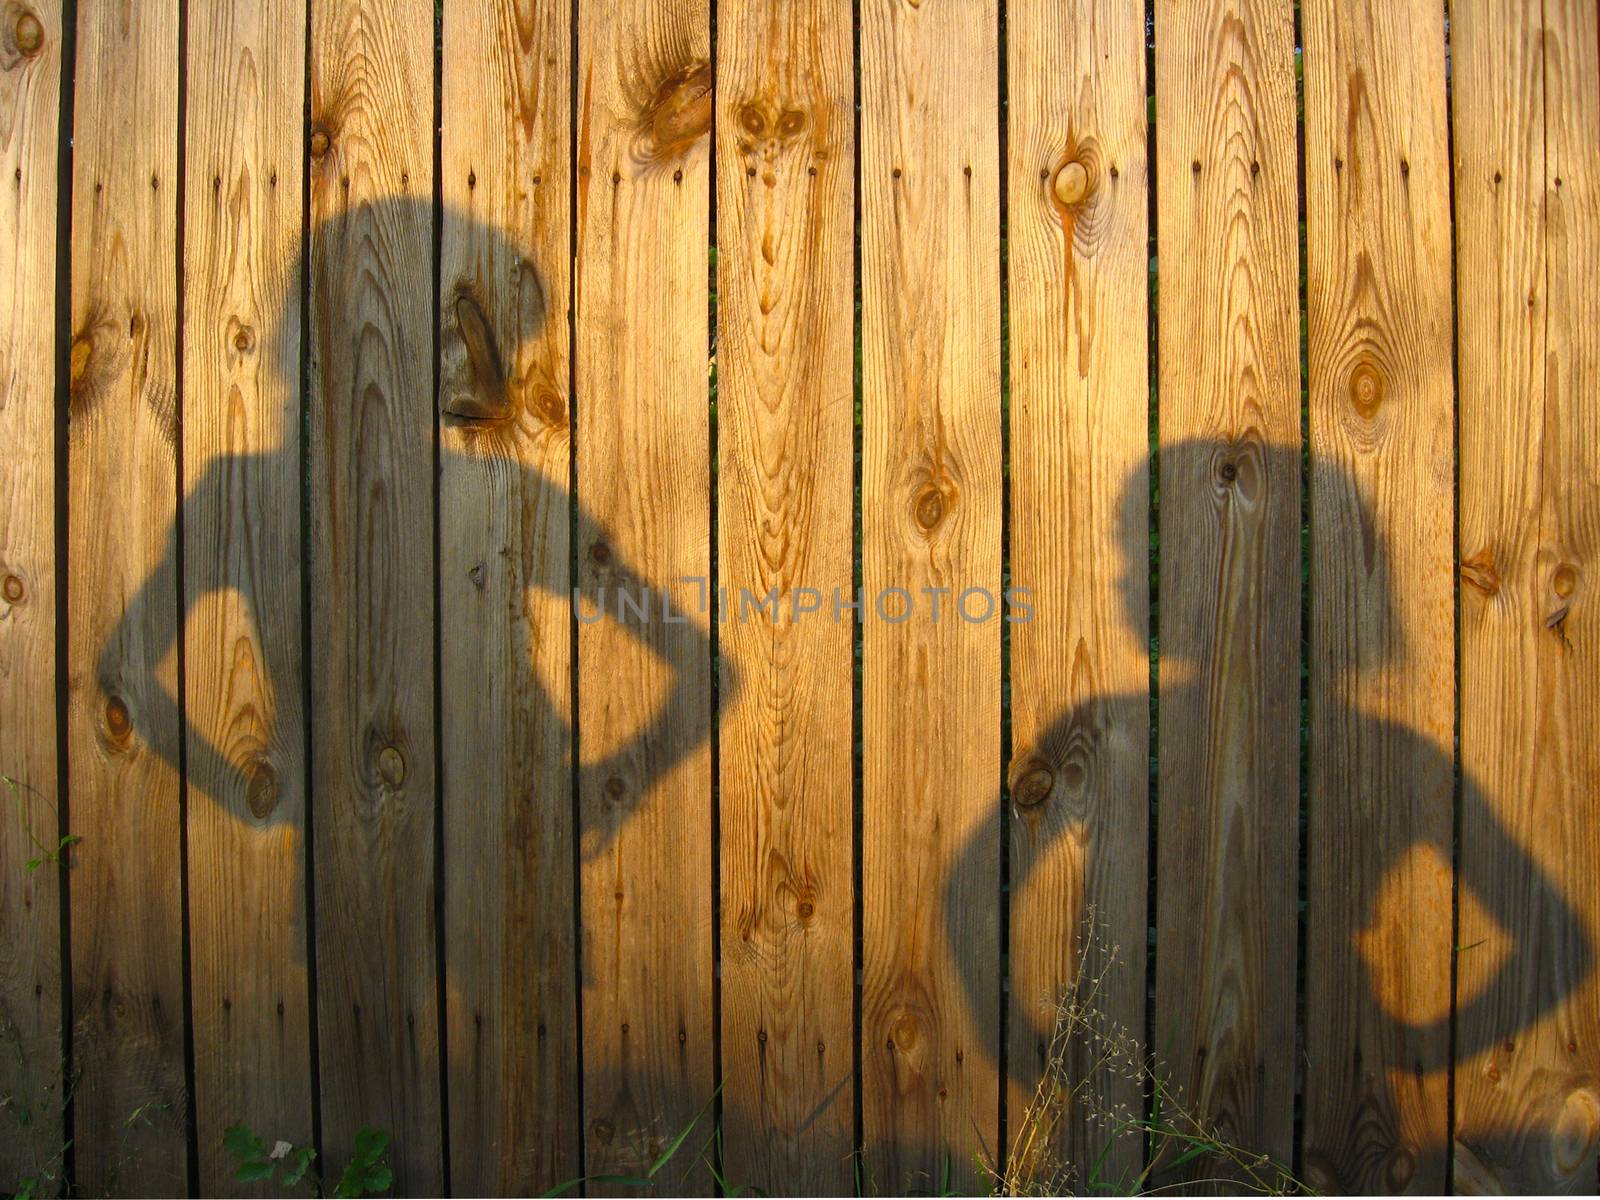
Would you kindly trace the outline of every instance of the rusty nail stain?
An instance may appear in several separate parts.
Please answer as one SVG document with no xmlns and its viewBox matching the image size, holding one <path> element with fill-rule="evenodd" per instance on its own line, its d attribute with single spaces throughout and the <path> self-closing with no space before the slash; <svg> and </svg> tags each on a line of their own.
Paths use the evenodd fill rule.
<svg viewBox="0 0 1600 1200">
<path fill-rule="evenodd" d="M 1054 777 L 1048 766 L 1036 765 L 1023 776 L 1014 790 L 1014 801 L 1019 808 L 1030 808 L 1038 806 L 1048 797 L 1053 787 Z"/>
<path fill-rule="evenodd" d="M 470 170 L 467 180 L 467 184 L 470 190 L 475 188 L 477 182 L 475 172 Z"/>
<path fill-rule="evenodd" d="M 1572 565 L 1563 563 L 1554 572 L 1552 583 L 1553 589 L 1558 597 L 1565 598 L 1571 596 L 1576 587 L 1577 577 L 1576 571 Z"/>
<path fill-rule="evenodd" d="M 1115 179 L 1119 177 L 1119 172 L 1118 168 L 1114 163 L 1108 167 L 1108 174 L 1110 178 Z"/>
<path fill-rule="evenodd" d="M 403 783 L 406 773 L 406 767 L 403 755 L 394 745 L 388 745 L 383 748 L 378 757 L 378 767 L 381 778 L 391 788 L 397 788 Z"/>
<path fill-rule="evenodd" d="M 44 31 L 41 23 L 34 13 L 25 10 L 17 19 L 14 30 L 17 49 L 24 55 L 30 57 L 38 53 L 44 43 Z"/>
<path fill-rule="evenodd" d="M 1401 174 L 1408 177 L 1410 172 L 1410 165 L 1408 159 L 1401 159 L 1400 164 Z"/>
<path fill-rule="evenodd" d="M 1088 194 L 1090 179 L 1088 171 L 1081 162 L 1074 160 L 1066 163 L 1056 172 L 1054 183 L 1054 193 L 1058 202 L 1065 206 L 1077 205 Z"/>
<path fill-rule="evenodd" d="M 126 705 L 120 697 L 113 696 L 108 700 L 105 711 L 107 729 L 113 738 L 119 741 L 126 739 L 131 731 L 131 719 Z"/>
<path fill-rule="evenodd" d="M 1260 172 L 1260 164 L 1258 160 L 1252 160 L 1250 171 L 1252 177 L 1258 176 Z"/>
<path fill-rule="evenodd" d="M 1494 172 L 1493 178 L 1493 182 L 1497 184 L 1501 183 L 1503 179 L 1502 173 L 1498 170 Z"/>
<path fill-rule="evenodd" d="M 312 134 L 310 144 L 310 151 L 312 156 L 319 159 L 325 156 L 329 149 L 331 142 L 329 134 L 324 129 L 315 129 Z"/>
<path fill-rule="evenodd" d="M 683 173 L 681 168 L 674 170 L 673 177 L 674 183 L 681 183 L 683 178 Z"/>
<path fill-rule="evenodd" d="M 765 1030 L 757 1030 L 757 1040 L 759 1044 L 763 1045 L 767 1044 L 768 1036 Z"/>
<path fill-rule="evenodd" d="M 14 605 L 20 602 L 24 597 L 25 589 L 21 579 L 14 574 L 7 574 L 0 588 L 6 601 Z"/>
<path fill-rule="evenodd" d="M 1193 174 L 1198 174 L 1202 171 L 1202 166 L 1200 161 L 1197 159 L 1192 161 L 1191 169 Z"/>
<path fill-rule="evenodd" d="M 613 799 L 621 799 L 626 793 L 626 783 L 620 776 L 613 775 L 606 780 L 604 788 L 606 794 Z"/>
<path fill-rule="evenodd" d="M 753 178 L 756 174 L 756 170 L 754 166 L 747 166 L 746 173 L 747 177 Z"/>
<path fill-rule="evenodd" d="M 897 179 L 901 178 L 903 173 L 901 167 L 895 166 L 892 171 L 892 176 Z"/>
<path fill-rule="evenodd" d="M 597 541 L 591 546 L 590 557 L 593 562 L 600 565 L 605 565 L 610 561 L 611 553 L 609 546 L 604 541 Z"/>
<path fill-rule="evenodd" d="M 1364 419 L 1371 420 L 1376 414 L 1382 402 L 1384 389 L 1382 378 L 1375 366 L 1369 362 L 1363 362 L 1356 366 L 1352 374 L 1350 387 L 1351 401 L 1356 410 Z"/>
</svg>

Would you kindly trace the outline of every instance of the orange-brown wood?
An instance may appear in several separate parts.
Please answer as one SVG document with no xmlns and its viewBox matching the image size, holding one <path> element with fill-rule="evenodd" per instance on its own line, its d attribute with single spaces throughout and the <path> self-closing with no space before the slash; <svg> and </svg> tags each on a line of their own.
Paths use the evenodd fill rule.
<svg viewBox="0 0 1600 1200">
<path fill-rule="evenodd" d="M 1591 599 L 1600 541 L 1600 295 L 1594 268 L 1600 253 L 1600 33 L 1593 3 L 1551 1 L 1545 4 L 1455 3 L 1452 22 L 1460 399 L 1461 810 L 1454 1153 L 1456 1190 L 1483 1193 L 1584 1192 L 1594 1186 L 1600 1129 L 1600 986 L 1595 982 L 1600 905 L 1595 873 L 1600 764 L 1594 736 L 1600 668 Z"/>
<path fill-rule="evenodd" d="M 39 1193 L 58 1191 L 63 1173 L 60 916 L 59 867 L 50 857 L 58 847 L 56 688 L 56 493 L 54 316 L 56 291 L 57 159 L 63 36 L 60 4 L 0 8 L 0 178 L 10 181 L 0 199 L 0 443 L 9 448 L 0 461 L 0 800 L 9 814 L 0 824 L 0 1033 L 7 1046 L 0 1056 L 0 1095 L 9 1096 L 16 1120 L 0 1139 L 0 1177 L 9 1182 L 36 1179 Z"/>
<path fill-rule="evenodd" d="M 187 1190 L 180 780 L 176 766 L 181 728 L 175 655 L 167 653 L 178 596 L 176 573 L 160 569 L 175 527 L 177 484 L 177 106 L 178 6 L 175 0 L 84 5 L 78 10 L 72 224 L 68 543 L 70 829 L 80 838 L 71 870 L 72 1056 L 77 1079 L 72 1133 L 77 1187 L 93 1194 L 177 1193 Z"/>
<path fill-rule="evenodd" d="M 652 0 L 627 6 L 583 5 L 579 11 L 577 80 L 576 415 L 578 501 L 577 584 L 586 596 L 578 629 L 585 1167 L 591 1173 L 638 1173 L 698 1117 L 698 1125 L 656 1179 L 672 1192 L 710 1192 L 714 1180 L 702 1159 L 714 1093 L 710 644 L 708 598 L 710 488 L 707 327 L 712 91 L 709 8 L 705 0 Z M 663 588 L 671 592 L 671 617 L 660 608 Z M 725 672 L 725 702 L 738 681 Z"/>
<path fill-rule="evenodd" d="M 569 474 L 570 88 L 570 4 L 506 3 L 452 3 L 444 9 L 442 169 L 440 583 L 447 1011 L 452 1188 L 462 1194 L 538 1194 L 580 1173 L 570 740 Z"/>
<path fill-rule="evenodd" d="M 862 6 L 860 31 L 862 372 L 863 794 L 862 1171 L 867 1188 L 892 1192 L 976 1187 L 975 1155 L 995 1160 L 998 1148 L 1000 957 L 1000 521 L 998 23 L 994 3 L 974 0 L 957 5 L 877 4 Z M 984 588 L 995 604 L 984 621 L 962 619 L 955 606 L 968 588 Z M 975 617 L 985 612 L 980 596 L 966 600 Z"/>
<path fill-rule="evenodd" d="M 1160 379 L 1160 704 L 1157 988 L 1151 1038 L 1167 1079 L 1194 1114 L 1225 1140 L 1288 1165 L 1293 1157 L 1295 998 L 1299 798 L 1300 454 L 1294 14 L 1289 0 L 1199 4 L 1164 0 L 1156 10 Z M 1219 1163 L 1196 1159 L 1189 1174 L 1217 1175 Z"/>
<path fill-rule="evenodd" d="M 324 1155 L 329 1162 L 347 1161 L 361 1126 L 383 1129 L 392 1140 L 389 1158 L 400 1194 L 438 1194 L 444 1183 L 435 935 L 434 549 L 433 256 L 433 6 L 425 0 L 314 0 L 311 17 L 310 266 L 311 703 L 319 1041 Z"/>
<path fill-rule="evenodd" d="M 722 720 L 720 775 L 723 1112 L 727 1179 L 770 1193 L 842 1194 L 853 1190 L 854 1097 L 853 1036 L 854 884 L 852 834 L 852 706 L 840 683 L 852 673 L 852 624 L 832 619 L 831 596 L 852 591 L 853 77 L 850 5 L 836 0 L 763 0 L 722 8 L 718 32 L 718 165 L 719 575 L 732 596 L 780 594 L 778 616 L 731 620 L 720 628 L 728 703 Z"/>
<path fill-rule="evenodd" d="M 224 1149 L 224 1130 L 241 1119 L 269 1142 L 313 1143 L 305 884 L 306 755 L 303 699 L 300 390 L 304 57 L 304 4 L 220 0 L 189 9 L 184 267 L 183 610 L 187 620 L 168 629 L 185 637 L 189 895 L 196 1127 L 201 1191 L 214 1195 L 260 1191 L 233 1178 L 237 1163 Z M 176 573 L 174 538 L 161 570 Z"/>
<path fill-rule="evenodd" d="M 1449 208 L 1442 11 L 1428 0 L 1315 0 L 1303 6 L 1311 472 L 1310 697 L 1304 1162 L 1306 1181 L 1321 1191 L 1438 1191 L 1444 1186 L 1450 1005 L 1454 651 L 1452 541 L 1453 480 Z"/>
<path fill-rule="evenodd" d="M 1086 1104 L 1067 1104 L 1048 1146 L 1036 1137 L 1045 1108 L 1030 1114 L 1039 1081 L 1050 1069 L 1048 1050 L 1060 1004 L 1082 980 L 1100 979 L 1095 1005 L 1105 1019 L 1142 1034 L 1144 1028 L 1149 697 L 1147 553 L 1148 491 L 1148 170 L 1144 14 L 1116 0 L 1079 6 L 1070 22 L 1054 2 L 1013 0 L 1007 7 L 1009 320 L 1010 338 L 1011 582 L 1026 591 L 1032 618 L 1011 627 L 1011 724 L 1010 991 L 1007 1115 L 1013 1177 L 1054 1178 L 1073 1170 L 1079 1187 L 1089 1186 L 1087 1165 L 1099 1161 L 1105 1181 L 1138 1173 L 1143 1153 L 1139 1137 L 1117 1138 Z M 1105 1107 L 1141 1104 L 1140 1084 L 1076 1037 L 1065 1072 L 1090 1086 Z"/>
</svg>

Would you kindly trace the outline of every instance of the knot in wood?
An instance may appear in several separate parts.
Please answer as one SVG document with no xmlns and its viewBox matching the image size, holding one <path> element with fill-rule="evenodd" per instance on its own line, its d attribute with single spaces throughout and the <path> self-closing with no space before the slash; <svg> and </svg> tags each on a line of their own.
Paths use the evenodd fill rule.
<svg viewBox="0 0 1600 1200">
<path fill-rule="evenodd" d="M 907 1052 L 914 1048 L 920 1038 L 920 1029 L 916 1017 L 906 1013 L 896 1020 L 891 1033 L 891 1046 L 903 1052 Z"/>
<path fill-rule="evenodd" d="M 607 565 L 611 559 L 611 551 L 607 543 L 603 541 L 597 541 L 590 548 L 589 557 L 594 564 L 601 566 Z"/>
<path fill-rule="evenodd" d="M 1577 580 L 1577 572 L 1571 564 L 1563 563 L 1555 571 L 1552 578 L 1552 586 L 1557 596 L 1564 599 L 1571 596 L 1576 588 Z"/>
<path fill-rule="evenodd" d="M 1070 160 L 1062 165 L 1056 172 L 1054 177 L 1053 190 L 1057 202 L 1064 207 L 1074 207 L 1085 199 L 1089 192 L 1091 177 L 1088 169 L 1082 161 Z"/>
<path fill-rule="evenodd" d="M 641 114 L 640 126 L 648 140 L 649 157 L 662 159 L 680 156 L 709 131 L 713 113 L 713 70 L 710 62 L 693 59 L 662 80 L 649 104 Z"/>
<path fill-rule="evenodd" d="M 17 18 L 14 28 L 15 45 L 18 51 L 26 57 L 32 57 L 38 54 L 44 43 L 44 30 L 41 22 L 33 12 L 25 10 Z"/>
<path fill-rule="evenodd" d="M 1047 799 L 1053 788 L 1055 774 L 1044 764 L 1035 764 L 1021 777 L 1013 790 L 1014 803 L 1020 808 L 1027 809 L 1039 806 Z"/>
<path fill-rule="evenodd" d="M 107 731 L 113 741 L 119 744 L 125 743 L 131 735 L 132 725 L 130 713 L 124 701 L 119 697 L 114 696 L 108 699 L 105 710 L 105 721 Z"/>
<path fill-rule="evenodd" d="M 400 750 L 393 745 L 385 745 L 379 753 L 377 763 L 379 776 L 389 788 L 396 789 L 404 782 L 406 775 L 406 765 L 404 757 Z"/>
<path fill-rule="evenodd" d="M 242 325 L 236 330 L 233 342 L 235 349 L 241 353 L 248 353 L 253 350 L 256 343 L 256 338 L 253 328 L 248 325 Z"/>
<path fill-rule="evenodd" d="M 333 139 L 329 137 L 327 129 L 312 129 L 311 134 L 311 158 L 321 158 L 328 153 L 328 149 L 333 143 Z"/>
<path fill-rule="evenodd" d="M 926 535 L 932 535 L 945 518 L 950 503 L 943 490 L 936 483 L 927 483 L 917 492 L 913 504 L 914 519 L 919 529 Z"/>
<path fill-rule="evenodd" d="M 1352 405 L 1362 418 L 1370 421 L 1375 417 L 1384 399 L 1385 387 L 1383 378 L 1376 365 L 1367 360 L 1356 366 L 1352 373 L 1350 383 L 1350 396 Z"/>
<path fill-rule="evenodd" d="M 625 781 L 619 776 L 613 775 L 606 780 L 604 786 L 605 794 L 613 800 L 621 800 L 626 794 L 627 789 Z"/>
<path fill-rule="evenodd" d="M 1226 459 L 1219 465 L 1218 474 L 1224 484 L 1230 485 L 1238 479 L 1238 467 L 1232 459 Z"/>
<path fill-rule="evenodd" d="M 796 914 L 801 922 L 809 924 L 815 914 L 815 904 L 811 898 L 801 898 L 796 904 Z"/>
<path fill-rule="evenodd" d="M 1483 549 L 1473 556 L 1462 561 L 1459 570 L 1462 580 L 1487 596 L 1494 596 L 1498 591 L 1501 583 L 1492 554 L 1488 549 Z"/>
<path fill-rule="evenodd" d="M 264 820 L 271 815 L 277 804 L 280 790 L 277 772 L 265 759 L 257 757 L 251 762 L 247 773 L 246 792 L 247 804 L 252 814 L 259 820 Z"/>
<path fill-rule="evenodd" d="M 25 588 L 21 579 L 16 574 L 7 574 L 0 586 L 0 592 L 8 603 L 15 605 L 20 603 L 25 595 Z"/>
</svg>

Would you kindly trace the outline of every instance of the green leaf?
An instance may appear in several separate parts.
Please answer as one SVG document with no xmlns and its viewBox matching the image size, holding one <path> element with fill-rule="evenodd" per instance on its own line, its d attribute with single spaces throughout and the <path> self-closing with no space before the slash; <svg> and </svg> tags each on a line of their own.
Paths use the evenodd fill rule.
<svg viewBox="0 0 1600 1200">
<path fill-rule="evenodd" d="M 286 1186 L 296 1186 L 303 1180 L 315 1157 L 315 1150 L 310 1147 L 295 1147 L 284 1160 L 285 1173 L 284 1182 Z"/>
<path fill-rule="evenodd" d="M 237 1169 L 234 1176 L 236 1180 L 243 1182 L 257 1182 L 270 1179 L 274 1171 L 274 1165 L 269 1161 L 251 1161 L 242 1163 Z"/>
<path fill-rule="evenodd" d="M 381 1159 L 389 1144 L 389 1137 L 387 1133 L 370 1127 L 363 1126 L 356 1135 L 352 1162 L 364 1166 L 371 1166 Z"/>
<path fill-rule="evenodd" d="M 224 1132 L 223 1145 L 227 1153 L 238 1160 L 258 1160 L 266 1158 L 266 1148 L 262 1140 L 245 1124 L 241 1122 L 228 1127 Z"/>
<path fill-rule="evenodd" d="M 647 1172 L 647 1177 L 652 1178 L 668 1163 L 681 1147 L 689 1134 L 711 1108 L 721 1091 L 723 1085 L 719 1084 L 705 1103 L 686 1126 L 670 1142 Z"/>
<path fill-rule="evenodd" d="M 370 1169 L 363 1182 L 367 1192 L 385 1191 L 393 1185 L 393 1173 L 390 1167 L 384 1164 L 380 1164 Z"/>
</svg>

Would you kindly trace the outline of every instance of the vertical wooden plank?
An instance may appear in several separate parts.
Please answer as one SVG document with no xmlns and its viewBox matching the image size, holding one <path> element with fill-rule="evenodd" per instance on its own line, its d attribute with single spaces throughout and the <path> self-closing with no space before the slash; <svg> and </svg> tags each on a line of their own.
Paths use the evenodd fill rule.
<svg viewBox="0 0 1600 1200">
<path fill-rule="evenodd" d="M 851 4 L 839 0 L 765 0 L 722 8 L 718 34 L 719 577 L 729 589 L 780 595 L 780 615 L 725 623 L 721 652 L 747 679 L 723 721 L 720 764 L 722 900 L 724 1122 L 727 1178 L 768 1193 L 843 1194 L 853 1189 L 854 1094 L 853 1061 L 854 873 L 852 867 L 852 712 L 840 685 L 852 673 L 852 623 L 831 618 L 831 595 L 852 591 L 854 69 Z"/>
<path fill-rule="evenodd" d="M 435 790 L 433 612 L 432 198 L 433 6 L 425 0 L 314 0 L 311 35 L 311 633 L 318 1001 L 324 1152 L 330 1162 L 347 1158 L 361 1125 L 388 1130 L 397 1190 L 435 1195 L 442 1186 L 434 876 Z"/>
<path fill-rule="evenodd" d="M 1461 737 L 1463 775 L 1456 1081 L 1455 1178 L 1458 1191 L 1583 1193 L 1594 1187 L 1599 1120 L 1594 1081 L 1600 1070 L 1600 994 L 1593 971 L 1600 902 L 1594 879 L 1600 759 L 1595 747 L 1597 656 L 1586 583 L 1600 553 L 1600 413 L 1600 289 L 1593 272 L 1600 250 L 1600 38 L 1593 4 L 1555 1 L 1538 6 L 1485 1 L 1452 5 L 1460 370 Z"/>
<path fill-rule="evenodd" d="M 443 14 L 441 361 L 441 670 L 450 1139 L 453 1189 L 467 1195 L 541 1193 L 579 1173 L 571 767 L 567 756 L 571 660 L 567 479 L 569 470 L 570 90 L 571 5 L 564 0 L 488 4 L 451 3 Z"/>
<path fill-rule="evenodd" d="M 215 1195 L 250 1187 L 232 1179 L 236 1163 L 222 1148 L 225 1128 L 241 1119 L 267 1140 L 311 1144 L 311 1073 L 304 909 L 305 753 L 302 656 L 300 446 L 300 256 L 303 154 L 304 4 L 235 0 L 192 6 L 189 13 L 185 213 L 184 609 L 188 613 L 186 653 L 191 953 L 196 1115 L 201 1191 Z"/>
<path fill-rule="evenodd" d="M 861 12 L 863 388 L 863 882 L 862 1103 L 868 1186 L 889 1192 L 975 1185 L 973 1155 L 997 1150 L 999 987 L 999 617 L 970 622 L 954 610 L 966 589 L 1000 592 L 1001 431 L 999 398 L 998 23 L 992 1 L 953 5 L 871 4 Z M 966 599 L 973 616 L 984 614 L 977 594 Z M 963 981 L 986 979 L 994 986 L 968 988 Z"/>
<path fill-rule="evenodd" d="M 55 451 L 55 341 L 57 157 L 63 38 L 60 5 L 53 0 L 33 6 L 9 5 L 0 16 L 0 176 L 9 181 L 0 200 L 0 245 L 5 247 L 0 295 L 0 442 L 10 449 L 0 461 L 0 777 L 0 800 L 11 809 L 0 829 L 0 1094 L 12 1097 L 16 1111 L 0 1139 L 0 1177 L 17 1185 L 34 1178 L 41 1193 L 57 1190 L 62 1165 L 61 982 L 58 868 L 49 862 L 28 867 L 57 842 Z"/>
<path fill-rule="evenodd" d="M 1289 0 L 1194 4 L 1163 0 L 1155 13 L 1160 275 L 1161 684 L 1157 983 L 1153 1038 L 1169 1078 L 1199 1115 L 1230 1142 L 1290 1163 L 1293 1147 L 1298 808 L 1300 452 L 1297 145 L 1293 11 Z M 1214 1176 L 1217 1162 L 1195 1165 Z"/>
<path fill-rule="evenodd" d="M 1450 997 L 1453 677 L 1451 308 L 1443 14 L 1431 0 L 1316 0 L 1304 6 L 1311 445 L 1311 713 L 1304 1171 L 1321 1191 L 1438 1191 L 1443 1183 Z"/>
<path fill-rule="evenodd" d="M 84 839 L 75 854 L 71 893 L 74 1059 L 81 1076 L 75 1098 L 74 1146 L 79 1190 L 92 1193 L 186 1191 L 184 1020 L 179 784 L 175 763 L 180 730 L 175 657 L 165 652 L 178 602 L 176 574 L 160 568 L 175 516 L 177 485 L 176 253 L 178 5 L 159 2 L 84 4 L 78 14 L 72 245 L 72 324 L 69 462 L 69 728 L 72 832 Z"/>
<path fill-rule="evenodd" d="M 1006 9 L 1009 121 L 1008 229 L 1011 355 L 1011 582 L 1029 590 L 1032 617 L 1011 629 L 1013 757 L 1008 769 L 1012 805 L 1008 1117 L 1014 1142 L 1047 1064 L 1056 1004 L 1079 979 L 1103 978 L 1096 1004 L 1107 1018 L 1139 1032 L 1144 1028 L 1149 694 L 1147 553 L 1148 185 L 1144 18 L 1137 6 L 1105 1 L 1064 10 L 1044 0 L 1013 0 Z M 1092 1164 L 1113 1138 L 1082 1106 L 1071 1105 L 1051 1153 L 1059 1163 Z M 1076 1040 L 1070 1069 L 1110 1105 L 1141 1105 L 1140 1086 Z M 1139 1170 L 1139 1138 L 1119 1139 L 1102 1164 L 1107 1179 Z"/>
<path fill-rule="evenodd" d="M 630 6 L 584 5 L 579 14 L 576 396 L 579 497 L 587 511 L 578 531 L 579 584 L 591 601 L 609 600 L 609 615 L 579 629 L 580 801 L 586 1168 L 590 1174 L 645 1167 L 702 1110 L 714 1091 L 710 797 L 710 653 L 695 586 L 674 581 L 709 575 L 709 452 L 706 312 L 712 98 L 708 8 L 705 0 L 652 0 Z M 671 1191 L 708 1190 L 713 1181 L 697 1160 L 703 1132 L 657 1177 Z M 674 616 L 659 611 L 660 590 L 671 585 Z M 621 591 L 654 615 L 619 609 Z"/>
</svg>

